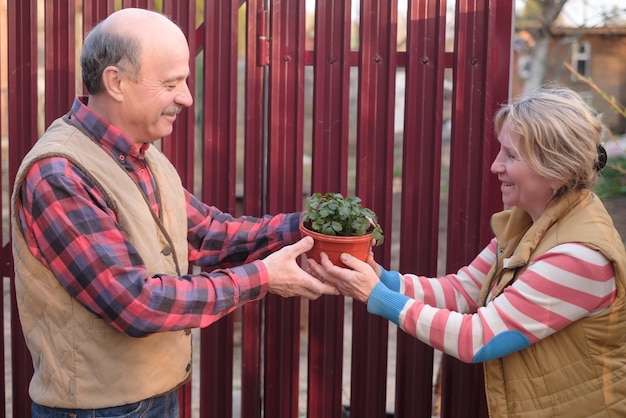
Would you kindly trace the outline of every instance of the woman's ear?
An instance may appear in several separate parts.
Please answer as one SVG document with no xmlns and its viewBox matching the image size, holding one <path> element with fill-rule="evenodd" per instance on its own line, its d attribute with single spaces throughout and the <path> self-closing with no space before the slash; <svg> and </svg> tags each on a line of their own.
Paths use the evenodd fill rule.
<svg viewBox="0 0 626 418">
<path fill-rule="evenodd" d="M 102 76 L 103 87 L 106 92 L 113 100 L 118 101 L 122 101 L 123 97 L 123 82 L 124 78 L 122 72 L 118 67 L 114 66 L 109 66 L 104 69 Z"/>
<path fill-rule="evenodd" d="M 551 183 L 550 186 L 552 190 L 554 195 L 558 194 L 556 193 L 565 185 L 561 182 L 557 182 L 555 181 Z"/>
</svg>

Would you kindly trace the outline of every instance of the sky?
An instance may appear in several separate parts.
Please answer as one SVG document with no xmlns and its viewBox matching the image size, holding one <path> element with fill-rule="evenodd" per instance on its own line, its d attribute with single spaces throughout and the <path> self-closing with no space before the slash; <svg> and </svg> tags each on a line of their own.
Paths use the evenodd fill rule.
<svg viewBox="0 0 626 418">
<path fill-rule="evenodd" d="M 595 26 L 602 22 L 602 18 L 603 14 L 612 12 L 616 8 L 621 9 L 621 14 L 626 19 L 626 1 L 622 0 L 569 0 L 563 8 L 562 15 L 567 25 L 576 26 Z"/>
<path fill-rule="evenodd" d="M 626 21 L 626 0 L 568 0 L 563 10 L 561 15 L 566 26 L 584 26 L 591 27 L 601 25 L 603 15 L 612 13 L 615 8 L 619 9 L 622 20 Z M 358 12 L 360 1 L 352 0 L 352 15 L 354 20 L 358 20 L 359 12 Z M 306 0 L 305 3 L 308 13 L 314 14 L 315 0 Z M 398 8 L 405 11 L 409 0 L 398 0 Z M 514 0 L 516 9 L 518 10 L 524 8 L 525 0 Z M 448 0 L 448 7 L 453 8 L 455 3 L 454 0 Z"/>
</svg>

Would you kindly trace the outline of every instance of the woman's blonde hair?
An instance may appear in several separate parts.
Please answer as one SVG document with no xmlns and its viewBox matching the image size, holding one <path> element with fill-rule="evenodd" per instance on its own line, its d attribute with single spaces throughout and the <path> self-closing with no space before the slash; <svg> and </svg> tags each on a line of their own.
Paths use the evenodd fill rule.
<svg viewBox="0 0 626 418">
<path fill-rule="evenodd" d="M 542 87 L 527 97 L 517 99 L 501 107 L 495 116 L 495 131 L 499 135 L 505 120 L 512 131 L 520 136 L 518 151 L 533 171 L 547 179 L 556 181 L 563 185 L 556 193 L 560 195 L 574 189 L 591 188 L 597 180 L 599 168 L 598 155 L 604 133 L 604 126 L 599 115 L 583 101 L 579 94 L 567 88 L 561 87 Z"/>
</svg>

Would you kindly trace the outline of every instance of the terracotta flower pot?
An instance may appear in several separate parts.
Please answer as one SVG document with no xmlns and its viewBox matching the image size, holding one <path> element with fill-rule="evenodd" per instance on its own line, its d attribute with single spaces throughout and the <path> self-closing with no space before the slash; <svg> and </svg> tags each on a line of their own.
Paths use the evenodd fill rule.
<svg viewBox="0 0 626 418">
<path fill-rule="evenodd" d="M 306 253 L 307 258 L 310 258 L 320 263 L 320 253 L 323 252 L 327 254 L 331 262 L 342 267 L 346 266 L 338 259 L 342 253 L 349 253 L 362 261 L 366 261 L 369 254 L 372 240 L 371 234 L 360 236 L 335 236 L 325 235 L 311 230 L 307 228 L 301 222 L 300 227 L 300 231 L 303 237 L 308 235 L 312 237 L 315 241 L 312 249 Z"/>
</svg>

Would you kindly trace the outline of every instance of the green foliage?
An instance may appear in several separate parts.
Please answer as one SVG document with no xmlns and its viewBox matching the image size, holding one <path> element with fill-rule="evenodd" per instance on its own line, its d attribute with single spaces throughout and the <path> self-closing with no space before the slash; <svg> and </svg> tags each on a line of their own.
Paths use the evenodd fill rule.
<svg viewBox="0 0 626 418">
<path fill-rule="evenodd" d="M 598 195 L 603 198 L 607 198 L 626 195 L 626 178 L 620 168 L 626 166 L 626 157 L 616 158 L 613 164 L 608 164 L 602 171 L 599 179 L 595 187 L 595 190 Z"/>
<path fill-rule="evenodd" d="M 384 237 L 382 229 L 378 223 L 377 215 L 371 209 L 363 207 L 361 203 L 361 199 L 357 197 L 344 197 L 339 193 L 327 193 L 323 195 L 320 193 L 315 193 L 308 198 L 303 221 L 306 227 L 314 231 L 325 235 L 340 236 L 361 236 L 371 233 L 372 238 L 376 240 L 376 245 L 382 245 Z"/>
</svg>

